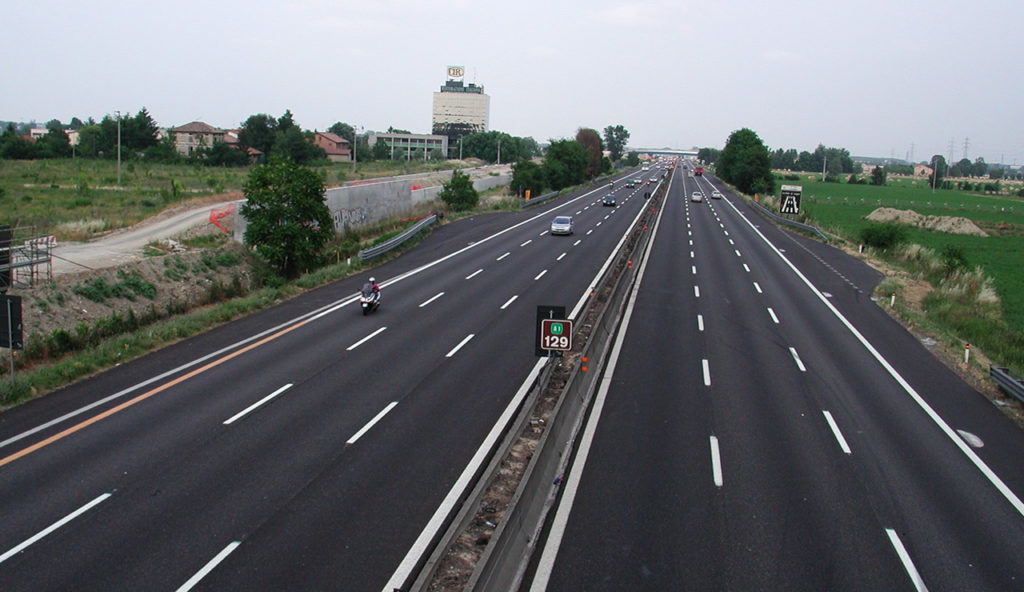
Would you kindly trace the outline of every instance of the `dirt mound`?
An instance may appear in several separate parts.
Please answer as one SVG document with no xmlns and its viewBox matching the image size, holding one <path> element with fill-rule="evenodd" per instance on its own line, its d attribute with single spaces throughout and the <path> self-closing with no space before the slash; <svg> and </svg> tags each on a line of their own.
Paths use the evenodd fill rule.
<svg viewBox="0 0 1024 592">
<path fill-rule="evenodd" d="M 912 210 L 902 210 L 891 208 L 882 207 L 876 209 L 864 218 L 870 221 L 892 223 L 913 226 L 927 230 L 956 234 L 979 236 L 988 236 L 988 234 L 967 218 L 946 216 L 924 216 Z"/>
</svg>

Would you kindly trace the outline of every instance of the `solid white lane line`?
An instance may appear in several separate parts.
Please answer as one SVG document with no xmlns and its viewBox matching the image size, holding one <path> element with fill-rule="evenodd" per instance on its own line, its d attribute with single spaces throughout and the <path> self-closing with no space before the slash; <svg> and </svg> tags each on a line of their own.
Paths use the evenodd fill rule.
<svg viewBox="0 0 1024 592">
<path fill-rule="evenodd" d="M 789 350 L 797 366 L 801 372 L 806 372 L 806 369 L 794 347 L 790 347 Z"/>
<path fill-rule="evenodd" d="M 933 422 L 976 467 L 1004 497 L 1020 515 L 1024 516 L 1024 502 L 1006 484 L 920 395 L 910 384 L 864 336 L 829 300 L 759 229 L 758 225 L 753 224 L 733 203 L 727 202 L 734 211 L 793 272 L 869 353 L 904 390 Z"/>
<path fill-rule="evenodd" d="M 698 328 L 702 333 L 704 330 L 704 323 L 702 315 L 698 314 L 697 317 Z"/>
<path fill-rule="evenodd" d="M 545 269 L 537 275 L 534 279 L 535 281 L 538 280 L 547 273 L 547 270 Z"/>
<path fill-rule="evenodd" d="M 111 493 L 104 493 L 65 517 L 13 548 L 1 555 L 0 556 L 0 563 L 19 553 L 28 547 L 66 524 L 100 503 L 111 497 Z"/>
<path fill-rule="evenodd" d="M 564 258 L 567 254 L 568 253 L 563 252 L 560 256 L 556 258 L 556 261 L 559 261 Z"/>
<path fill-rule="evenodd" d="M 577 239 L 573 244 L 572 246 L 578 246 L 582 241 L 582 239 Z"/>
<path fill-rule="evenodd" d="M 779 320 L 771 307 L 768 307 L 768 311 L 770 315 L 774 322 L 774 323 L 779 324 Z"/>
<path fill-rule="evenodd" d="M 745 271 L 749 273 L 751 271 L 747 264 L 744 263 L 743 266 L 745 270 Z"/>
<path fill-rule="evenodd" d="M 194 575 L 184 584 L 178 588 L 176 592 L 186 592 L 190 590 L 197 584 L 242 543 L 239 541 L 234 541 L 227 546 L 212 559 L 198 572 Z"/>
<path fill-rule="evenodd" d="M 222 423 L 225 425 L 229 425 L 244 416 L 268 402 L 293 386 L 293 383 L 288 383 L 235 415 Z"/>
<path fill-rule="evenodd" d="M 345 443 L 350 445 L 355 443 L 359 439 L 367 432 L 398 404 L 397 400 L 390 403 L 373 418 L 349 439 Z"/>
<path fill-rule="evenodd" d="M 441 292 L 436 295 L 425 301 L 417 307 L 422 308 L 428 305 L 445 294 L 445 292 Z"/>
<path fill-rule="evenodd" d="M 522 247 L 523 247 L 531 243 L 532 241 L 532 239 L 530 239 L 519 245 Z"/>
<path fill-rule="evenodd" d="M 515 301 L 518 297 L 518 295 L 514 295 L 501 306 L 500 309 L 503 310 L 505 309 Z"/>
<path fill-rule="evenodd" d="M 823 410 L 823 414 L 842 450 L 846 454 L 851 454 L 851 450 L 833 417 L 828 410 Z"/>
<path fill-rule="evenodd" d="M 509 256 L 511 252 L 507 252 L 497 258 L 496 261 L 500 261 Z"/>
<path fill-rule="evenodd" d="M 467 343 L 476 335 L 474 334 L 470 334 L 465 338 L 457 345 L 453 349 L 447 353 L 445 357 L 450 358 L 456 353 Z"/>
<path fill-rule="evenodd" d="M 694 293 L 696 298 L 699 298 L 700 296 L 699 286 L 695 285 L 694 288 Z"/>
<path fill-rule="evenodd" d="M 718 439 L 714 436 L 710 436 L 710 445 L 714 484 L 718 487 L 722 487 L 724 482 L 723 479 L 722 469 L 719 446 Z"/>
<path fill-rule="evenodd" d="M 890 528 L 885 528 L 890 541 L 916 589 L 919 592 L 927 592 L 927 588 L 925 584 L 901 540 L 895 530 Z"/>
<path fill-rule="evenodd" d="M 477 275 L 481 273 L 482 273 L 483 269 L 478 269 L 478 270 L 472 273 L 464 279 L 468 280 L 471 279 Z"/>
<path fill-rule="evenodd" d="M 368 341 L 380 333 L 384 331 L 387 327 L 385 326 L 372 333 L 366 337 L 355 343 L 347 348 L 347 351 L 351 351 Z"/>
<path fill-rule="evenodd" d="M 763 293 L 761 288 L 757 282 L 753 282 L 753 284 L 756 290 L 759 294 Z"/>
<path fill-rule="evenodd" d="M 705 386 L 711 386 L 711 378 L 709 365 L 709 361 L 706 359 L 702 359 L 702 369 L 704 382 Z"/>
</svg>

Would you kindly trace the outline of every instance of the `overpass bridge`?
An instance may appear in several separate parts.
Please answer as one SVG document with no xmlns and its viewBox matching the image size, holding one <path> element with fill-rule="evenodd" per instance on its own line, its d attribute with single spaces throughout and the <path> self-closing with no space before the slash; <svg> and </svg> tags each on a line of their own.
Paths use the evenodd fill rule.
<svg viewBox="0 0 1024 592">
<path fill-rule="evenodd" d="M 696 158 L 699 150 L 695 148 L 691 149 L 657 148 L 629 148 L 625 152 L 635 151 L 638 155 L 643 154 L 648 154 L 654 156 L 660 156 L 664 155 L 673 156 L 680 156 L 688 158 Z"/>
</svg>

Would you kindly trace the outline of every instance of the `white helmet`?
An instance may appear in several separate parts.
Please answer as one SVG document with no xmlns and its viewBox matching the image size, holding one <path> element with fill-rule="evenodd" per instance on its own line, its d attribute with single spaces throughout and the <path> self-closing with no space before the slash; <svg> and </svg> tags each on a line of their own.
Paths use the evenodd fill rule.
<svg viewBox="0 0 1024 592">
<path fill-rule="evenodd" d="M 375 279 L 374 277 L 370 277 L 368 282 L 375 283 Z"/>
</svg>

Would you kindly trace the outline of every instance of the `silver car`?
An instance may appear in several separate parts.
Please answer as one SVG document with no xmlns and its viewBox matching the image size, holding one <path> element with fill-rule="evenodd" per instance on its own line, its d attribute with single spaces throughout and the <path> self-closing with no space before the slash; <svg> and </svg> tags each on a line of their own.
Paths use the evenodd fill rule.
<svg viewBox="0 0 1024 592">
<path fill-rule="evenodd" d="M 713 199 L 721 199 L 722 197 L 722 193 L 718 190 L 713 190 L 709 196 Z"/>
<path fill-rule="evenodd" d="M 570 216 L 556 216 L 551 224 L 550 231 L 551 235 L 569 235 L 573 234 L 574 230 L 573 218 Z"/>
<path fill-rule="evenodd" d="M 703 196 L 702 192 L 698 191 L 694 191 L 691 196 L 691 201 L 696 202 L 701 202 L 703 198 Z"/>
</svg>

